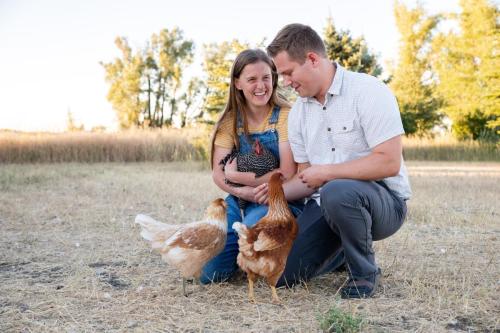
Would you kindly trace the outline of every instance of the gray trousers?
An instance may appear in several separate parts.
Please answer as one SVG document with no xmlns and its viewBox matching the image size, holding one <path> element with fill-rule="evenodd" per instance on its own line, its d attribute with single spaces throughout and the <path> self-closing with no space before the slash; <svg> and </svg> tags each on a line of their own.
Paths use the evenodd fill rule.
<svg viewBox="0 0 500 333">
<path fill-rule="evenodd" d="M 308 280 L 313 277 L 338 269 L 345 263 L 351 276 L 359 279 L 372 277 L 376 273 L 378 268 L 376 263 L 372 242 L 386 238 L 395 233 L 401 226 L 406 216 L 407 209 L 405 201 L 400 198 L 382 182 L 352 180 L 348 179 L 336 179 L 323 186 L 320 195 L 321 207 L 313 200 L 309 200 L 304 209 L 303 213 L 298 217 L 299 232 L 288 258 L 284 273 L 278 282 L 278 286 L 286 285 L 290 286 Z"/>
</svg>

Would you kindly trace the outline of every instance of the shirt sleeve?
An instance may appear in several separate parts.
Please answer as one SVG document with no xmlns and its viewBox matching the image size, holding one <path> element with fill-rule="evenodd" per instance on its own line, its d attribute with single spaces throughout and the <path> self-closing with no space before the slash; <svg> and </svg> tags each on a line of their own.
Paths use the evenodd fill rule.
<svg viewBox="0 0 500 333">
<path fill-rule="evenodd" d="M 361 126 L 363 129 L 368 146 L 372 148 L 398 135 L 404 134 L 404 131 L 398 106 L 396 99 L 388 87 L 376 78 L 372 78 L 360 93 L 358 108 Z"/>
<path fill-rule="evenodd" d="M 290 108 L 283 108 L 280 110 L 278 122 L 276 126 L 276 129 L 278 133 L 279 138 L 279 142 L 286 142 L 289 140 L 288 137 L 288 118 L 290 110 Z"/>
<path fill-rule="evenodd" d="M 231 116 L 226 116 L 222 121 L 215 135 L 215 139 L 214 143 L 215 145 L 223 148 L 232 149 L 234 145 L 233 122 Z"/>
<path fill-rule="evenodd" d="M 300 163 L 304 163 L 309 162 L 306 150 L 305 143 L 302 131 L 301 116 L 301 106 L 298 100 L 293 106 L 288 116 L 288 138 L 295 162 Z"/>
</svg>

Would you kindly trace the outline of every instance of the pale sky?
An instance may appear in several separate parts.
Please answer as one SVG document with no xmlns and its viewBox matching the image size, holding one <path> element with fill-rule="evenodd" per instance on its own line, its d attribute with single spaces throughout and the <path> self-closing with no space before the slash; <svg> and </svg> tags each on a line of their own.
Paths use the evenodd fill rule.
<svg viewBox="0 0 500 333">
<path fill-rule="evenodd" d="M 393 16 L 393 0 L 318 0 L 312 1 L 266 0 L 237 1 L 233 0 L 198 1 L 192 0 L 165 1 L 157 0 L 89 0 L 85 1 L 67 0 L 0 0 L 0 129 L 59 131 L 66 129 L 67 111 L 71 111 L 77 123 L 83 123 L 86 129 L 99 125 L 115 127 L 115 114 L 106 98 L 108 88 L 100 61 L 109 62 L 119 54 L 113 40 L 118 36 L 127 36 L 132 47 L 142 47 L 152 34 L 164 28 L 170 29 L 176 26 L 183 30 L 185 38 L 194 40 L 196 48 L 196 59 L 190 72 L 200 71 L 203 44 L 228 40 L 235 38 L 255 44 L 265 38 L 269 42 L 284 25 L 295 22 L 309 25 L 322 35 L 327 17 L 331 14 L 337 29 L 349 30 L 353 36 L 363 35 L 371 51 L 379 55 L 382 66 L 397 56 L 398 35 Z M 423 1 L 425 8 L 431 13 L 442 11 L 458 11 L 458 0 Z M 417 1 L 405 0 L 407 4 L 413 5 Z"/>
</svg>

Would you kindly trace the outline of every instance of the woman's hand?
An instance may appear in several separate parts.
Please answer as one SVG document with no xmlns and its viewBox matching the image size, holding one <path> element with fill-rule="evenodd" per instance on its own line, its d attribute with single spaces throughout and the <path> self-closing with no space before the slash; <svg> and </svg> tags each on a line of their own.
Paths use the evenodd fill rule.
<svg viewBox="0 0 500 333">
<path fill-rule="evenodd" d="M 235 195 L 240 198 L 250 202 L 257 202 L 254 192 L 254 189 L 256 188 L 249 186 L 244 186 L 242 187 L 238 187 L 234 188 L 235 192 L 236 192 Z"/>
<path fill-rule="evenodd" d="M 233 158 L 233 159 L 227 162 L 225 166 L 224 172 L 225 176 L 226 179 L 232 182 L 237 183 L 235 177 L 237 174 L 237 158 Z"/>
</svg>

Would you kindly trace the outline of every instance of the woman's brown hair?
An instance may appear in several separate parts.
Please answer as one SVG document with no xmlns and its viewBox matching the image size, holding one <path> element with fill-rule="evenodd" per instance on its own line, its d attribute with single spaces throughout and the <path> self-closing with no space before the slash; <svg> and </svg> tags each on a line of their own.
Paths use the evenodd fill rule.
<svg viewBox="0 0 500 333">
<path fill-rule="evenodd" d="M 232 115 L 233 119 L 233 130 L 234 142 L 236 149 L 239 149 L 239 142 L 237 132 L 237 126 L 238 112 L 242 120 L 245 135 L 248 135 L 248 126 L 246 110 L 247 104 L 243 92 L 236 88 L 235 82 L 240 76 L 245 66 L 259 62 L 264 62 L 270 67 L 272 75 L 272 84 L 273 90 L 268 103 L 271 108 L 277 105 L 281 107 L 289 107 L 290 105 L 282 95 L 277 92 L 278 84 L 278 75 L 274 64 L 269 56 L 263 51 L 259 49 L 248 49 L 243 51 L 236 57 L 231 70 L 229 96 L 228 101 L 222 114 L 215 126 L 211 142 L 211 166 L 213 169 L 213 157 L 215 138 L 222 122 L 225 118 Z"/>
</svg>

